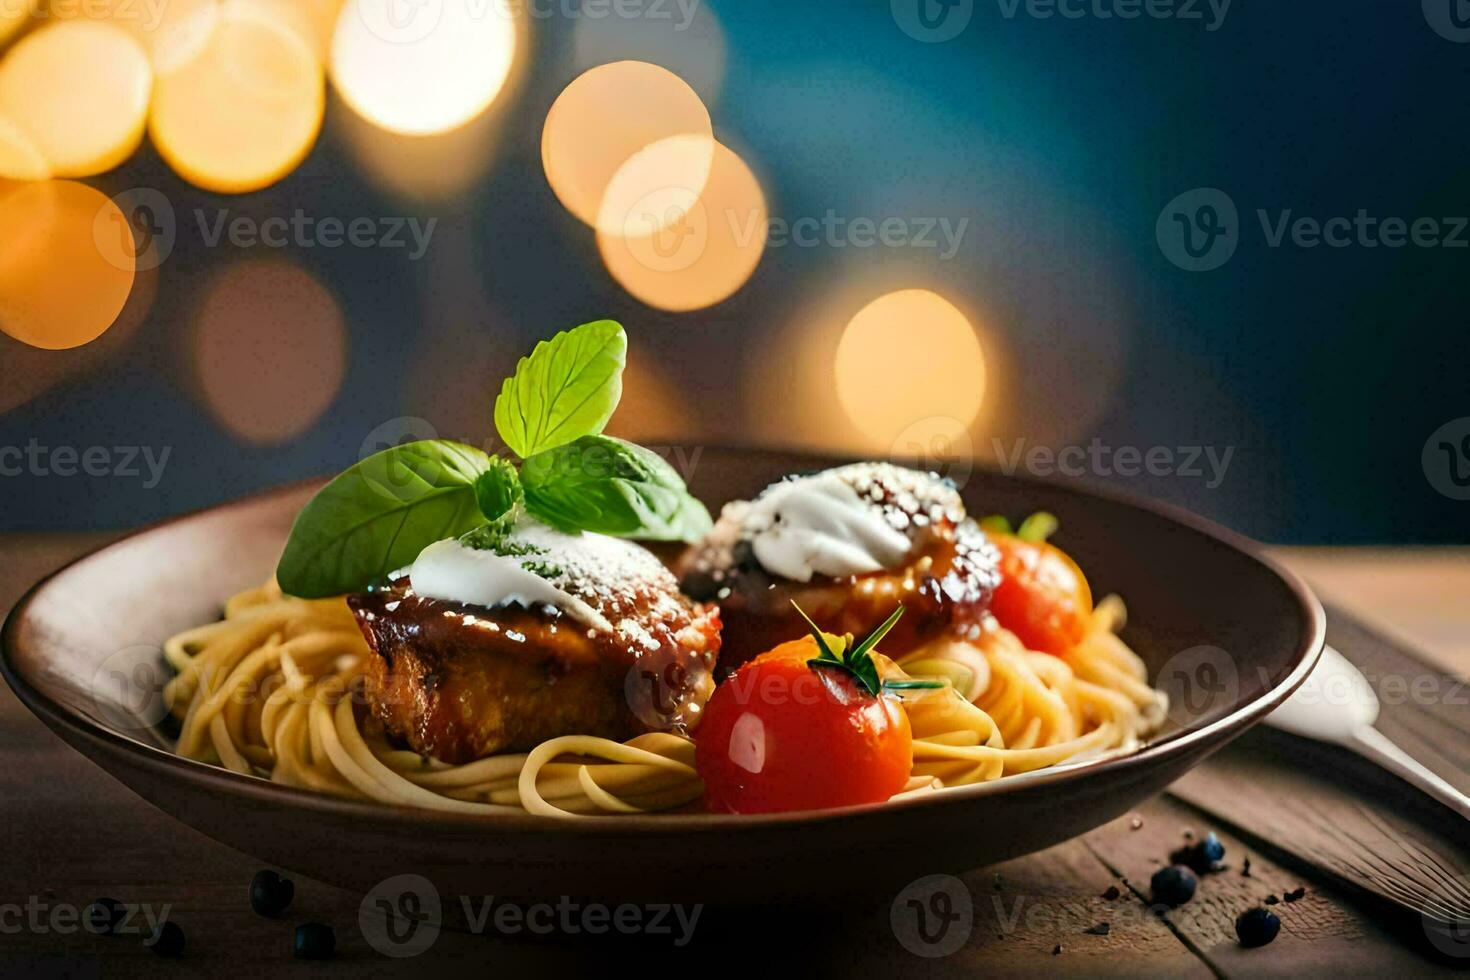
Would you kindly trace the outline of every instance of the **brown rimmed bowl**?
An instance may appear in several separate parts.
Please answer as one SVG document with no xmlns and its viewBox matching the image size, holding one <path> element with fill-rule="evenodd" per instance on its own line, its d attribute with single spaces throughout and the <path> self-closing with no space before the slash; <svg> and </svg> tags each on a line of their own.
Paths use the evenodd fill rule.
<svg viewBox="0 0 1470 980">
<path fill-rule="evenodd" d="M 398 874 L 428 877 L 442 894 L 750 904 L 860 890 L 882 891 L 926 874 L 972 869 L 1042 849 L 1095 828 L 1142 802 L 1257 722 L 1296 688 L 1314 664 L 1324 641 L 1324 612 L 1306 587 L 1247 540 L 1182 511 L 1110 493 L 975 470 L 962 483 L 971 512 L 1020 516 L 1042 508 L 1058 515 L 1062 529 L 1056 540 L 1086 569 L 1097 595 L 1116 592 L 1128 602 L 1129 624 L 1123 633 L 1173 700 L 1166 728 L 1139 751 L 872 806 L 756 818 L 689 814 L 555 820 L 530 816 L 470 817 L 331 798 L 175 757 L 166 734 L 142 720 L 157 716 L 139 690 L 156 692 L 165 637 L 220 617 L 225 598 L 270 576 L 294 515 L 317 484 L 285 488 L 165 522 L 84 557 L 33 587 L 14 609 L 3 630 L 3 674 L 23 703 L 64 740 L 148 801 L 194 829 L 269 863 L 362 891 Z M 706 447 L 694 460 L 690 484 L 711 505 L 751 495 L 784 474 L 823 468 L 840 461 L 795 453 Z"/>
</svg>

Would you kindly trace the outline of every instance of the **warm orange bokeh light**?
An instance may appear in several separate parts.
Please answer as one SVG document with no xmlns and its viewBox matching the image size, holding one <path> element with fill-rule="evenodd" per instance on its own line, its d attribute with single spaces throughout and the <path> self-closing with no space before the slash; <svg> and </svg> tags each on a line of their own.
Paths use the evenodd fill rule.
<svg viewBox="0 0 1470 980">
<path fill-rule="evenodd" d="M 712 141 L 713 161 L 708 180 L 692 207 L 686 210 L 673 200 L 688 188 L 667 188 L 650 193 L 642 203 L 629 208 L 620 233 L 598 232 L 599 249 L 610 274 L 630 293 L 650 306 L 671 311 L 688 311 L 709 307 L 726 299 L 744 285 L 760 262 L 769 234 L 768 210 L 760 185 L 744 161 L 725 145 Z M 629 161 L 629 168 L 648 166 L 653 172 L 663 169 L 658 157 L 685 158 L 690 154 L 686 144 L 700 141 L 699 137 L 676 137 L 663 141 Z"/>
<path fill-rule="evenodd" d="M 152 139 L 160 154 L 180 176 L 199 187 L 222 193 L 244 193 L 268 186 L 291 172 L 308 155 L 320 131 L 325 105 L 324 78 L 320 62 L 300 35 L 252 8 L 226 6 L 202 47 L 178 66 L 159 71 L 149 125 Z"/>
<path fill-rule="evenodd" d="M 90 343 L 113 325 L 125 305 L 135 280 L 134 241 L 125 215 L 107 196 L 89 186 L 71 181 L 48 181 L 0 186 L 0 330 L 29 345 L 48 350 L 64 350 Z M 96 235 L 97 226 L 112 230 L 110 234 Z"/>
<path fill-rule="evenodd" d="M 143 136 L 153 78 L 149 61 L 142 47 L 126 33 L 106 24 L 78 20 L 50 25 L 23 38 L 0 62 L 0 114 L 28 136 L 56 176 L 79 177 L 105 172 L 121 164 L 136 150 Z"/>
<path fill-rule="evenodd" d="M 220 0 L 166 0 L 160 3 L 146 3 L 139 0 L 86 0 L 82 2 L 57 2 L 53 0 L 48 17 L 61 22 L 79 19 L 109 23 L 125 31 L 139 42 L 157 67 L 166 67 L 184 60 L 202 46 L 219 14 Z"/>
<path fill-rule="evenodd" d="M 645 62 L 623 61 L 594 67 L 570 83 L 549 109 L 542 136 L 542 160 L 547 179 L 562 204 L 580 220 L 602 232 L 623 235 L 626 205 L 611 208 L 611 219 L 602 217 L 604 198 L 615 176 L 636 153 L 657 142 L 680 135 L 697 138 L 691 145 L 699 152 L 677 160 L 666 160 L 658 171 L 641 170 L 655 180 L 637 193 L 622 192 L 627 204 L 661 188 L 674 187 L 697 197 L 706 184 L 713 161 L 713 131 L 708 111 L 692 87 L 668 70 Z"/>
<path fill-rule="evenodd" d="M 301 434 L 315 424 L 335 398 L 345 376 L 348 342 L 343 315 L 333 295 L 309 273 L 285 259 L 240 262 L 224 269 L 210 282 L 198 312 L 193 345 L 193 362 L 203 400 L 219 423 L 243 441 L 264 445 L 281 443 Z"/>
<path fill-rule="evenodd" d="M 34 140 L 14 123 L 0 115 L 0 180 L 43 180 L 52 175 L 50 167 Z"/>
<path fill-rule="evenodd" d="M 503 87 L 490 108 L 464 125 L 446 132 L 423 135 L 407 135 L 386 130 L 344 105 L 331 106 L 331 132 L 339 136 L 365 178 L 382 191 L 394 197 L 417 203 L 451 202 L 470 190 L 492 168 L 504 143 L 506 117 L 525 78 L 529 58 L 515 58 Z M 515 51 L 527 51 L 530 43 L 530 22 L 519 7 L 514 16 L 516 36 Z"/>
<path fill-rule="evenodd" d="M 395 133 L 420 136 L 448 132 L 469 122 L 489 108 L 502 91 L 517 55 L 517 19 L 512 4 L 500 2 L 404 2 L 400 0 L 349 0 L 338 16 L 330 52 L 330 71 L 334 85 L 350 108 L 377 126 Z"/>
<path fill-rule="evenodd" d="M 853 424 L 870 438 L 895 444 L 894 452 L 906 455 L 934 454 L 942 442 L 959 438 L 975 419 L 985 398 L 986 364 L 978 336 L 967 317 L 949 301 L 927 289 L 907 289 L 886 294 L 865 306 L 849 323 L 837 347 L 834 366 L 838 399 Z"/>
<path fill-rule="evenodd" d="M 11 0 L 0 4 L 0 45 L 3 45 L 22 30 L 27 24 L 39 0 Z"/>
<path fill-rule="evenodd" d="M 240 4 L 256 8 L 261 14 L 274 19 L 296 32 L 311 48 L 323 65 L 327 60 L 337 20 L 346 0 L 226 0 L 226 2 Z"/>
</svg>

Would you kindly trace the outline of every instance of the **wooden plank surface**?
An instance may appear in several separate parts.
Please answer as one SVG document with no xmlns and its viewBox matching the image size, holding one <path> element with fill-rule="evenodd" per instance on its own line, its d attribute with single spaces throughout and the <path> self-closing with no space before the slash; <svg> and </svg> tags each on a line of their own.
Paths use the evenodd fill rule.
<svg viewBox="0 0 1470 980">
<path fill-rule="evenodd" d="M 298 877 L 296 901 L 286 919 L 267 921 L 250 913 L 245 890 L 257 863 L 159 814 L 45 731 L 6 690 L 0 696 L 0 825 L 5 828 L 0 900 L 0 976 L 28 972 L 80 975 L 198 974 L 205 971 L 268 975 L 292 971 L 345 976 L 396 975 L 404 971 L 597 969 L 625 955 L 636 955 L 641 968 L 688 967 L 704 962 L 748 963 L 755 935 L 782 943 L 781 968 L 823 975 L 1032 976 L 1040 974 L 1226 976 L 1338 973 L 1344 975 L 1420 975 L 1437 968 L 1413 940 L 1340 891 L 1282 865 L 1175 799 L 1161 798 L 1079 840 L 963 878 L 960 886 L 974 910 L 959 949 L 946 957 L 924 958 L 903 942 L 905 907 L 886 898 L 863 902 L 837 916 L 829 909 L 768 909 L 702 920 L 689 947 L 673 948 L 671 940 L 531 942 L 445 932 L 421 958 L 393 961 L 372 950 L 358 926 L 360 896 Z M 44 918 L 60 906 L 79 907 L 101 894 L 162 907 L 187 931 L 187 955 L 179 961 L 159 960 L 144 949 L 138 937 L 102 937 L 50 928 L 5 928 L 34 906 Z M 1147 880 L 1186 830 L 1222 830 L 1235 870 L 1207 877 L 1191 905 L 1161 916 L 1150 910 Z M 0 584 L 0 610 L 46 569 L 99 542 L 101 536 L 7 535 L 0 542 L 8 574 Z M 1264 950 L 1243 950 L 1233 941 L 1232 922 L 1243 907 L 1306 882 L 1309 890 L 1303 901 L 1273 907 L 1284 921 L 1282 938 Z M 290 949 L 293 924 L 307 919 L 331 923 L 339 941 L 338 958 L 327 964 L 292 963 Z M 1462 764 L 1466 740 L 1444 749 L 1460 721 L 1428 712 L 1394 734 L 1408 741 L 1415 732 L 1449 764 Z M 1239 769 L 1251 756 L 1232 753 L 1196 772 L 1203 778 L 1224 779 L 1232 797 L 1260 771 Z M 1240 876 L 1238 860 L 1250 853 L 1252 876 Z"/>
</svg>

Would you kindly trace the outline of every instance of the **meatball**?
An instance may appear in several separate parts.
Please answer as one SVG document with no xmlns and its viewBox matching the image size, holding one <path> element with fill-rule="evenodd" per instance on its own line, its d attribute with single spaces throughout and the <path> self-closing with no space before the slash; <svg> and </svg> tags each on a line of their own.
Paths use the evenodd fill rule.
<svg viewBox="0 0 1470 980">
<path fill-rule="evenodd" d="M 774 484 L 754 500 L 728 504 L 712 532 L 683 555 L 677 565 L 685 592 L 696 599 L 718 602 L 725 629 L 719 670 L 725 675 L 769 648 L 802 635 L 807 629 L 792 600 L 825 631 L 862 637 L 882 623 L 900 603 L 907 612 L 883 641 L 883 652 L 896 658 L 941 636 L 974 632 L 980 628 L 999 578 L 997 550 L 967 514 L 957 490 L 941 477 L 882 463 L 862 463 Z"/>
<path fill-rule="evenodd" d="M 577 544 L 536 558 L 535 567 L 570 598 L 567 609 L 547 602 L 508 602 L 491 607 L 427 597 L 414 591 L 411 573 L 396 577 L 384 588 L 347 598 L 372 652 L 365 669 L 367 705 L 388 732 L 416 751 L 448 763 L 464 763 L 501 751 L 525 751 L 547 739 L 573 734 L 625 739 L 650 730 L 685 732 L 693 728 L 711 691 L 720 641 L 719 610 L 684 598 L 673 575 L 646 550 L 627 542 L 590 534 L 567 538 Z"/>
</svg>

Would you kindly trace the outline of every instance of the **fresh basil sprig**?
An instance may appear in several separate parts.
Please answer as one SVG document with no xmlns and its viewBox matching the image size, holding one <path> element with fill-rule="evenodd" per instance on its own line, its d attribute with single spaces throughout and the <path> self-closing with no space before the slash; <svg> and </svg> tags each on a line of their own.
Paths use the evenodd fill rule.
<svg viewBox="0 0 1470 980">
<path fill-rule="evenodd" d="M 495 463 L 491 456 L 473 447 L 441 439 L 402 444 L 367 457 L 332 480 L 299 512 L 277 569 L 277 580 L 284 593 L 304 598 L 328 597 L 363 588 L 392 571 L 410 564 L 428 543 L 467 532 L 485 522 L 476 495 L 476 480 Z"/>
<path fill-rule="evenodd" d="M 537 345 L 532 354 L 520 361 L 515 374 L 504 382 L 494 410 L 495 425 L 503 441 L 523 459 L 604 430 L 623 393 L 621 377 L 626 361 L 627 340 L 623 328 L 617 322 L 603 319 L 560 334 Z"/>
<path fill-rule="evenodd" d="M 604 435 L 584 436 L 567 445 L 538 454 L 525 461 L 521 473 L 529 513 L 562 530 L 587 530 L 618 536 L 636 536 L 652 540 L 685 540 L 700 537 L 712 527 L 710 516 L 704 506 L 689 494 L 677 472 L 657 454 L 629 442 Z"/>
<path fill-rule="evenodd" d="M 513 462 L 458 443 L 432 439 L 394 447 L 364 459 L 326 485 L 299 514 L 277 570 L 278 583 L 286 593 L 311 599 L 358 591 L 411 563 L 427 545 L 454 536 L 473 548 L 497 548 L 523 511 L 568 533 L 586 531 L 653 540 L 694 540 L 711 528 L 709 513 L 662 458 L 642 447 L 601 434 L 621 397 L 627 342 L 622 326 L 607 320 L 585 324 L 540 343 L 503 385 L 493 413 L 500 436 L 525 462 L 520 472 Z"/>
</svg>

